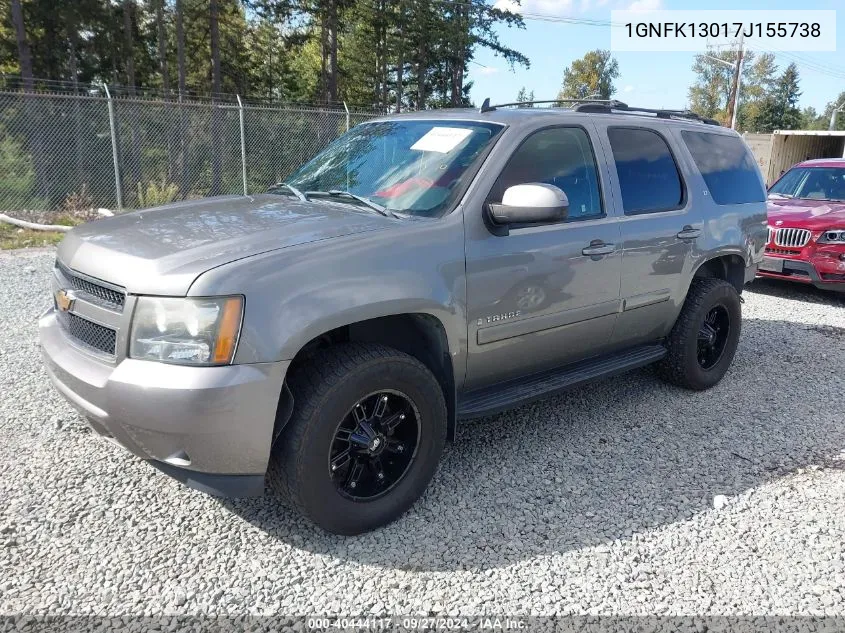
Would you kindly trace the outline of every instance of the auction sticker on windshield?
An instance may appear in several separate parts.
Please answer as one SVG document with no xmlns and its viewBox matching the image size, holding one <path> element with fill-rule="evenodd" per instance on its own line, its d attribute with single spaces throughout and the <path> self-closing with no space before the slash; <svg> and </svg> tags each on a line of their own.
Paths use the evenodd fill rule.
<svg viewBox="0 0 845 633">
<path fill-rule="evenodd" d="M 438 127 L 434 127 L 418 140 L 415 144 L 411 146 L 411 150 L 424 151 L 428 151 L 446 154 L 450 152 L 471 134 L 472 130 L 464 128 Z"/>
</svg>

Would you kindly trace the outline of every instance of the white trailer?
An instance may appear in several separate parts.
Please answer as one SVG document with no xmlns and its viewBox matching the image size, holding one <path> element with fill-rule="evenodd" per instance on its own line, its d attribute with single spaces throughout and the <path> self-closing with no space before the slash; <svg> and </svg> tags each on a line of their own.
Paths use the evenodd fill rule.
<svg viewBox="0 0 845 633">
<path fill-rule="evenodd" d="M 777 130 L 771 134 L 759 134 L 745 133 L 743 137 L 754 155 L 766 181 L 766 185 L 770 186 L 778 177 L 796 163 L 809 159 L 824 158 L 845 158 L 845 131 L 787 130 Z"/>
</svg>

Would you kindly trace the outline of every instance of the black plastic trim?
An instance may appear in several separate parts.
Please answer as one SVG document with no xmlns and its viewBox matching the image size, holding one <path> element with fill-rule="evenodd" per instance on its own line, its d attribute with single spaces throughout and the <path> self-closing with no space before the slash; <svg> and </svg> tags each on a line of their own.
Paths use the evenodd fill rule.
<svg viewBox="0 0 845 633">
<path fill-rule="evenodd" d="M 500 383 L 464 394 L 459 400 L 458 419 L 470 419 L 494 414 L 597 379 L 617 375 L 652 363 L 661 359 L 666 353 L 665 346 L 658 344 L 635 347 L 618 353 L 589 359 L 563 367 L 505 382 Z"/>
<path fill-rule="evenodd" d="M 265 475 L 236 475 L 212 474 L 192 471 L 161 462 L 148 460 L 154 467 L 191 488 L 216 496 L 230 498 L 255 497 L 263 496 L 265 485 Z"/>
</svg>

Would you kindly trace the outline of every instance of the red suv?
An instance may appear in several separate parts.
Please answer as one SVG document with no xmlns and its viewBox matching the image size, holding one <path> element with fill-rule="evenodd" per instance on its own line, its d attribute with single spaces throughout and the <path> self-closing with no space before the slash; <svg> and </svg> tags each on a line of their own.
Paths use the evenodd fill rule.
<svg viewBox="0 0 845 633">
<path fill-rule="evenodd" d="M 820 288 L 845 291 L 845 159 L 818 159 L 796 164 L 772 185 L 768 193 L 768 238 L 764 259 L 757 273 L 761 276 L 812 284 Z"/>
</svg>

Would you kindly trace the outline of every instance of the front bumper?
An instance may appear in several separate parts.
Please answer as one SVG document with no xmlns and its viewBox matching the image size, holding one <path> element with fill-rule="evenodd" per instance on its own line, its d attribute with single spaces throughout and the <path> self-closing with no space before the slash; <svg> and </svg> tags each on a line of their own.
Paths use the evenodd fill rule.
<svg viewBox="0 0 845 633">
<path fill-rule="evenodd" d="M 837 252 L 832 255 L 823 252 L 821 256 L 803 259 L 782 257 L 767 253 L 766 257 L 782 261 L 783 269 L 781 273 L 760 268 L 757 272 L 758 276 L 768 278 L 779 279 L 813 285 L 821 289 L 845 292 L 845 261 L 839 259 L 839 253 Z M 840 275 L 842 279 L 835 279 Z"/>
<path fill-rule="evenodd" d="M 57 321 L 55 310 L 50 308 L 39 320 L 39 332 L 43 356 L 47 372 L 56 388 L 89 422 L 96 431 L 192 487 L 224 496 L 253 496 L 263 494 L 265 473 L 269 459 L 279 398 L 289 361 L 215 367 L 188 367 L 126 358 L 116 363 L 109 363 L 73 345 Z"/>
</svg>

